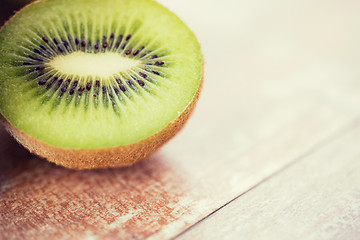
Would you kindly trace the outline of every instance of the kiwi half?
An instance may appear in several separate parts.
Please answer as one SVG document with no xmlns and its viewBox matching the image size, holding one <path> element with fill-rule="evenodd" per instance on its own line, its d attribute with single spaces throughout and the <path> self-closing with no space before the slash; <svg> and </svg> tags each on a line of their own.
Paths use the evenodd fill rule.
<svg viewBox="0 0 360 240">
<path fill-rule="evenodd" d="M 148 156 L 178 132 L 187 120 L 194 107 L 200 92 L 203 72 L 202 55 L 198 41 L 192 32 L 177 16 L 161 5 L 150 0 L 43 0 L 26 7 L 14 16 L 0 31 L 0 112 L 7 129 L 16 139 L 31 151 L 51 161 L 66 167 L 80 169 L 115 167 L 130 165 Z"/>
</svg>

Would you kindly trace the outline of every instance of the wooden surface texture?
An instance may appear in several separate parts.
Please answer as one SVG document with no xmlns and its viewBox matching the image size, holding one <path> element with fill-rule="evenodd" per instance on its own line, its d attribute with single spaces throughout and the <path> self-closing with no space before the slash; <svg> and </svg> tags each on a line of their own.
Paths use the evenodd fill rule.
<svg viewBox="0 0 360 240">
<path fill-rule="evenodd" d="M 0 129 L 0 239 L 257 239 L 360 239 L 360 107 L 360 2 L 349 0 L 311 0 L 239 1 L 231 0 L 219 1 L 161 0 L 163 4 L 179 15 L 197 35 L 202 45 L 205 59 L 205 76 L 203 92 L 194 114 L 183 131 L 160 150 L 144 161 L 131 167 L 120 169 L 81 171 L 68 170 L 31 155 L 14 141 L 4 130 Z"/>
</svg>

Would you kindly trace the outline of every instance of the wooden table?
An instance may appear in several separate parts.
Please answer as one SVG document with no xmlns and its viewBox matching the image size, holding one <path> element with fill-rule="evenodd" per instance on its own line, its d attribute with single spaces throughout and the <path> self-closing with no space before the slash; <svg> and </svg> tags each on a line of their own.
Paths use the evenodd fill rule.
<svg viewBox="0 0 360 240">
<path fill-rule="evenodd" d="M 75 171 L 62 168 L 31 155 L 1 129 L 0 142 L 0 239 L 211 239 L 360 239 L 360 2 L 351 0 L 281 0 L 267 1 L 253 0 L 235 1 L 175 0 L 162 2 L 179 15 L 196 33 L 202 45 L 206 61 L 204 90 L 195 113 L 186 127 L 179 135 L 147 160 L 129 168 L 88 171 Z"/>
</svg>

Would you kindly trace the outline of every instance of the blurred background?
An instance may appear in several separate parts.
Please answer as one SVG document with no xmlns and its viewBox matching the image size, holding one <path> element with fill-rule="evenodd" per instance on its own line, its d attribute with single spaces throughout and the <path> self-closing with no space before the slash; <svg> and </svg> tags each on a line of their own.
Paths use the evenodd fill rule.
<svg viewBox="0 0 360 240">
<path fill-rule="evenodd" d="M 0 25 L 3 25 L 15 12 L 19 10 L 26 5 L 33 1 L 34 0 L 1 0 L 0 3 Z"/>
</svg>

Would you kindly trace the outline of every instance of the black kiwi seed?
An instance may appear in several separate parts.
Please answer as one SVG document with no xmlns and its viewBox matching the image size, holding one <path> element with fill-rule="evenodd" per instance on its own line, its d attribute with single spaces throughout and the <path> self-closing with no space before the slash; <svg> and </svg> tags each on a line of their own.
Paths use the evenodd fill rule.
<svg viewBox="0 0 360 240">
<path fill-rule="evenodd" d="M 115 49 L 116 47 L 118 49 L 120 46 L 123 36 L 121 35 L 119 35 L 118 39 L 115 45 Z"/>
<path fill-rule="evenodd" d="M 160 75 L 160 73 L 156 71 L 152 71 L 154 74 L 159 75 Z"/>
<path fill-rule="evenodd" d="M 108 45 L 108 43 L 106 42 L 103 43 L 103 48 L 106 49 Z"/>
<path fill-rule="evenodd" d="M 69 43 L 65 40 L 63 40 L 63 43 L 66 49 L 67 48 L 69 47 Z"/>
<path fill-rule="evenodd" d="M 44 66 L 40 66 L 36 68 L 38 71 L 41 71 L 45 69 L 45 67 Z"/>
<path fill-rule="evenodd" d="M 59 44 L 59 41 L 55 38 L 53 38 L 53 40 L 55 44 Z"/>
<path fill-rule="evenodd" d="M 141 72 L 138 73 L 144 78 L 148 77 L 147 76 L 145 73 Z"/>
<path fill-rule="evenodd" d="M 107 91 L 105 86 L 103 86 L 102 89 L 103 94 L 106 94 Z"/>
<path fill-rule="evenodd" d="M 48 80 L 43 79 L 39 81 L 38 84 L 41 85 L 45 85 L 47 81 Z"/>
<path fill-rule="evenodd" d="M 85 89 L 85 87 L 81 86 L 78 90 L 79 92 L 83 92 Z"/>
<path fill-rule="evenodd" d="M 157 55 L 153 55 L 152 58 L 153 59 L 158 58 L 158 56 Z"/>
<path fill-rule="evenodd" d="M 138 82 L 140 86 L 144 86 L 146 84 L 141 80 L 137 80 L 137 82 Z"/>
<path fill-rule="evenodd" d="M 58 82 L 58 86 L 60 86 L 62 84 L 63 80 L 64 79 L 60 79 Z"/>
<path fill-rule="evenodd" d="M 47 37 L 43 36 L 42 38 L 44 42 L 48 43 L 49 41 Z"/>
<path fill-rule="evenodd" d="M 38 49 L 34 49 L 34 52 L 38 54 L 41 54 L 41 51 Z"/>
<path fill-rule="evenodd" d="M 126 38 L 126 41 L 128 41 L 131 37 L 133 35 L 129 34 L 128 34 Z"/>
<path fill-rule="evenodd" d="M 35 56 L 29 55 L 28 57 L 33 60 L 37 61 L 41 61 L 39 62 L 44 61 L 42 59 L 34 57 Z"/>
<path fill-rule="evenodd" d="M 158 61 L 154 63 L 156 64 L 154 65 L 160 66 L 164 64 L 164 62 L 162 61 Z"/>
<path fill-rule="evenodd" d="M 67 90 L 67 86 L 66 88 L 65 86 L 61 88 L 61 90 L 64 94 Z"/>
<path fill-rule="evenodd" d="M 41 45 L 40 44 L 40 48 L 44 50 L 45 52 L 47 50 L 45 46 Z"/>
<path fill-rule="evenodd" d="M 98 95 L 99 94 L 100 82 L 99 80 L 96 80 L 95 85 L 95 91 L 94 89 L 95 95 Z"/>
<path fill-rule="evenodd" d="M 126 91 L 126 89 L 123 85 L 119 85 L 120 90 L 124 92 Z"/>
<path fill-rule="evenodd" d="M 129 49 L 124 53 L 127 55 L 131 54 L 131 49 Z"/>
<path fill-rule="evenodd" d="M 91 89 L 91 83 L 89 81 L 86 86 L 86 88 L 89 92 Z"/>
<path fill-rule="evenodd" d="M 81 46 L 84 47 L 86 46 L 86 42 L 84 41 L 85 40 L 81 41 Z"/>
<path fill-rule="evenodd" d="M 114 33 L 111 33 L 110 38 L 110 39 L 114 39 Z"/>
<path fill-rule="evenodd" d="M 55 81 L 57 81 L 58 77 L 55 76 L 50 83 L 46 86 L 46 90 L 50 89 Z"/>
<path fill-rule="evenodd" d="M 63 48 L 60 46 L 58 46 L 58 50 L 62 53 L 64 52 Z"/>
<path fill-rule="evenodd" d="M 46 90 L 50 89 L 52 87 L 52 83 L 51 83 L 46 86 Z"/>
<path fill-rule="evenodd" d="M 78 38 L 75 38 L 75 44 L 78 45 L 79 45 L 80 42 Z"/>
<path fill-rule="evenodd" d="M 75 88 L 72 88 L 69 93 L 71 95 L 73 95 L 75 91 Z"/>
<path fill-rule="evenodd" d="M 51 82 L 49 83 L 52 84 L 59 79 L 58 78 L 56 75 L 55 77 L 53 77 Z"/>
<path fill-rule="evenodd" d="M 134 57 L 135 56 L 139 53 L 139 50 L 135 50 L 133 53 Z"/>
</svg>

